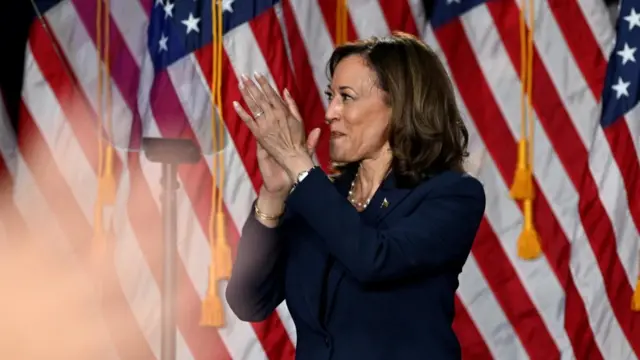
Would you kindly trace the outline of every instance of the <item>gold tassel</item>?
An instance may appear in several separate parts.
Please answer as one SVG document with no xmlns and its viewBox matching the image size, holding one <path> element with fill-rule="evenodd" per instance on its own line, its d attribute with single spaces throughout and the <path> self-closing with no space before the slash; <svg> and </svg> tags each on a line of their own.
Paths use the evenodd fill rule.
<svg viewBox="0 0 640 360">
<path fill-rule="evenodd" d="M 533 182 L 534 144 L 534 120 L 532 100 L 533 41 L 534 29 L 534 8 L 533 0 L 529 0 L 529 21 L 531 29 L 527 31 L 525 16 L 526 7 L 524 2 L 520 17 L 521 63 L 521 136 L 518 146 L 518 161 L 513 183 L 510 190 L 510 195 L 516 200 L 523 200 L 523 209 L 524 225 L 517 244 L 518 256 L 526 260 L 532 260 L 540 256 L 542 252 L 540 240 L 534 224 L 533 207 L 533 202 L 535 198 Z"/>
<path fill-rule="evenodd" d="M 224 126 L 221 95 L 222 75 L 223 29 L 221 0 L 217 0 L 212 3 L 212 30 L 213 34 L 212 47 L 213 51 L 212 62 L 211 103 L 212 148 L 214 152 L 212 163 L 212 206 L 209 219 L 208 234 L 211 251 L 211 262 L 209 270 L 209 277 L 208 290 L 202 305 L 202 311 L 200 324 L 204 326 L 221 327 L 225 326 L 223 305 L 219 295 L 217 286 L 219 281 L 230 279 L 232 266 L 231 251 L 226 238 L 225 219 L 223 200 L 225 177 L 225 168 L 223 152 L 224 148 Z M 216 123 L 215 117 L 217 106 L 220 120 Z"/>
<path fill-rule="evenodd" d="M 113 154 L 114 150 L 109 140 L 105 146 L 103 138 L 103 130 L 109 138 L 112 133 L 112 92 L 110 70 L 110 19 L 109 15 L 110 7 L 110 0 L 104 0 L 104 12 L 102 8 L 102 0 L 97 0 L 97 14 L 96 25 L 97 29 L 98 71 L 98 126 L 98 148 L 98 181 L 99 191 L 98 196 L 103 205 L 112 205 L 115 203 L 116 191 L 116 183 L 113 171 Z M 105 96 L 106 103 L 103 108 L 103 91 L 106 91 Z M 104 60 L 104 66 L 101 65 Z"/>
<path fill-rule="evenodd" d="M 336 10 L 336 46 L 346 43 L 348 40 L 347 30 L 348 16 L 348 9 L 347 0 L 338 0 Z"/>
<path fill-rule="evenodd" d="M 98 274 L 101 270 L 102 264 L 106 250 L 106 238 L 103 227 L 103 206 L 101 202 L 97 201 L 94 207 L 94 215 L 93 232 L 91 254 L 91 262 Z"/>
<path fill-rule="evenodd" d="M 639 261 L 638 268 L 638 276 L 634 292 L 632 296 L 631 303 L 631 310 L 633 311 L 640 312 L 640 263 Z M 638 254 L 638 259 L 640 259 L 640 251 Z"/>
<path fill-rule="evenodd" d="M 231 253 L 231 249 L 226 240 L 225 227 L 225 217 L 223 212 L 219 211 L 216 215 L 216 226 L 215 249 L 215 263 L 218 280 L 229 280 L 232 268 Z"/>
<path fill-rule="evenodd" d="M 533 191 L 532 172 L 527 160 L 528 155 L 527 154 L 528 141 L 524 138 L 518 142 L 518 156 L 516 172 L 515 173 L 513 183 L 510 190 L 510 196 L 516 200 L 522 200 L 533 197 Z"/>
<path fill-rule="evenodd" d="M 640 275 L 637 280 L 635 290 L 633 294 L 632 299 L 631 308 L 633 311 L 640 312 Z"/>
<path fill-rule="evenodd" d="M 517 246 L 518 256 L 526 260 L 531 260 L 539 257 L 542 251 L 538 234 L 534 226 L 532 219 L 533 219 L 532 212 L 532 200 L 527 198 L 524 202 L 524 225 L 523 230 L 519 236 Z"/>
<path fill-rule="evenodd" d="M 98 143 L 97 197 L 94 208 L 94 215 L 93 224 L 94 230 L 92 242 L 91 260 L 97 271 L 101 271 L 106 252 L 106 245 L 107 239 L 104 229 L 104 207 L 115 203 L 116 186 L 115 178 L 113 174 L 113 149 L 109 143 L 105 146 L 103 136 L 103 115 L 105 118 L 107 135 L 111 133 L 111 121 L 112 98 L 109 53 L 110 55 L 110 29 L 109 22 L 110 0 L 104 0 L 104 8 L 101 0 L 96 0 L 97 63 L 98 79 L 97 89 Z M 102 93 L 106 88 L 106 93 Z M 102 103 L 106 100 L 106 104 Z"/>
<path fill-rule="evenodd" d="M 116 182 L 115 177 L 113 173 L 113 157 L 114 149 L 109 143 L 106 147 L 105 161 L 104 168 L 104 173 L 99 179 L 100 195 L 103 204 L 108 205 L 114 205 L 116 196 Z"/>
<path fill-rule="evenodd" d="M 200 321 L 200 325 L 204 326 L 220 328 L 225 325 L 225 316 L 223 304 L 218 293 L 217 284 L 217 279 L 215 271 L 210 270 L 209 289 L 202 304 L 202 312 Z M 215 268 L 212 264 L 210 268 L 211 269 Z"/>
</svg>

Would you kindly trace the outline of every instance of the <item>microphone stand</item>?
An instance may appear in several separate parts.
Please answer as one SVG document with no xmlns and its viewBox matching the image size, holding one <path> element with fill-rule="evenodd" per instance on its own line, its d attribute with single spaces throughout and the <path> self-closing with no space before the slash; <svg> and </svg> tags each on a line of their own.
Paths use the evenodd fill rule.
<svg viewBox="0 0 640 360">
<path fill-rule="evenodd" d="M 161 163 L 162 169 L 161 185 L 162 185 L 161 205 L 163 233 L 162 246 L 163 265 L 161 291 L 161 360 L 176 360 L 176 303 L 177 295 L 176 264 L 178 256 L 177 245 L 177 213 L 176 196 L 179 185 L 177 177 L 178 165 L 183 164 L 190 164 L 197 163 L 200 158 L 200 151 L 192 140 L 182 139 L 156 138 L 143 138 L 142 147 L 148 160 L 155 163 Z"/>
</svg>

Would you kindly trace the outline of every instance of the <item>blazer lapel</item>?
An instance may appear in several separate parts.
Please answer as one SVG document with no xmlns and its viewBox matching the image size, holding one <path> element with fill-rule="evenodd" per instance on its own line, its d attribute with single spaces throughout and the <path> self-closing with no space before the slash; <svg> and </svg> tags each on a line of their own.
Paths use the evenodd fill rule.
<svg viewBox="0 0 640 360">
<path fill-rule="evenodd" d="M 389 175 L 382 184 L 378 192 L 376 193 L 369 206 L 374 208 L 370 210 L 375 211 L 375 221 L 378 222 L 388 215 L 411 193 L 412 189 L 408 189 L 398 188 L 396 185 L 396 179 L 393 173 L 390 173 Z"/>
</svg>

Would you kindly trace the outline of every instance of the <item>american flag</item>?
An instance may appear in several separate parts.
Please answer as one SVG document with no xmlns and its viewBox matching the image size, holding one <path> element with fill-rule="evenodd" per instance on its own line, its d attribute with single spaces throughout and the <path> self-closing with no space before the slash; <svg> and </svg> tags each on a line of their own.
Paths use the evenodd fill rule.
<svg viewBox="0 0 640 360">
<path fill-rule="evenodd" d="M 534 0 L 533 104 L 535 119 L 534 183 L 536 195 L 533 213 L 544 256 L 528 262 L 517 257 L 516 244 L 524 222 L 520 204 L 508 196 L 515 170 L 520 129 L 520 10 L 529 0 L 436 0 L 428 10 L 421 0 L 348 0 L 347 39 L 366 38 L 399 30 L 420 36 L 440 54 L 454 82 L 459 104 L 471 136 L 470 170 L 485 186 L 488 207 L 469 260 L 461 273 L 454 325 L 466 359 L 636 359 L 640 354 L 640 313 L 631 311 L 630 300 L 639 275 L 640 225 L 640 131 L 639 88 L 640 0 L 622 0 L 616 29 L 602 0 Z M 109 268 L 118 288 L 109 298 L 109 306 L 118 309 L 118 327 L 106 318 L 104 328 L 113 345 L 102 354 L 113 359 L 160 359 L 160 263 L 156 258 L 161 236 L 159 168 L 138 151 L 141 136 L 193 138 L 205 152 L 199 163 L 179 168 L 178 288 L 177 359 L 293 359 L 296 340 L 294 325 L 284 302 L 265 322 L 251 324 L 238 321 L 227 308 L 225 327 L 217 329 L 199 326 L 201 302 L 207 292 L 209 257 L 208 223 L 212 189 L 221 189 L 228 218 L 228 238 L 233 247 L 261 183 L 256 164 L 255 142 L 232 110 L 231 102 L 240 99 L 237 77 L 257 71 L 267 75 L 279 89 L 288 88 L 296 99 L 309 129 L 322 125 L 326 101 L 321 94 L 328 82 L 324 67 L 335 45 L 337 0 L 222 0 L 224 37 L 222 107 L 227 143 L 222 152 L 227 170 L 225 186 L 212 187 L 211 82 L 213 50 L 211 0 L 110 0 L 110 74 L 113 97 L 115 164 L 118 187 L 110 221 L 113 233 L 113 253 Z M 0 231 L 38 233 L 46 219 L 51 237 L 65 239 L 70 254 L 76 254 L 91 244 L 97 188 L 98 160 L 96 118 L 98 114 L 96 0 L 35 1 L 43 17 L 33 21 L 26 50 L 25 71 L 16 133 L 0 110 L 0 175 L 13 192 L 3 200 Z M 327 139 L 322 137 L 317 160 L 328 165 Z"/>
</svg>

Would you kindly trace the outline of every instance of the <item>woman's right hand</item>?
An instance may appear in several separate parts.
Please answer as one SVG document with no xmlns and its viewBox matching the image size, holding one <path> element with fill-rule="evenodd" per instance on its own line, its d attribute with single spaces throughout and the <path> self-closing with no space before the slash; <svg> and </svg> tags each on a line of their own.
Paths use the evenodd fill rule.
<svg viewBox="0 0 640 360">
<path fill-rule="evenodd" d="M 258 143 L 257 146 L 257 157 L 259 169 L 262 176 L 263 182 L 261 193 L 264 191 L 273 197 L 278 197 L 286 198 L 293 185 L 292 181 L 285 170 L 276 162 L 274 158 L 267 153 Z M 313 129 L 306 140 L 307 150 L 311 156 L 312 155 L 318 142 L 320 132 L 320 128 Z"/>
<path fill-rule="evenodd" d="M 272 199 L 280 198 L 284 200 L 290 191 L 293 184 L 287 173 L 261 145 L 257 142 L 257 157 L 259 169 L 262 176 L 263 184 L 259 194 L 265 195 Z M 284 95 L 284 100 L 290 113 L 295 121 L 302 122 L 302 118 L 296 103 L 285 88 Z M 313 155 L 319 139 L 320 133 L 320 128 L 315 128 L 309 134 L 306 140 L 306 148 L 310 155 Z M 256 103 L 247 101 L 247 98 L 251 96 L 247 91 L 241 88 L 241 92 L 247 104 Z M 250 109 L 254 116 L 260 113 L 261 109 Z M 255 121 L 261 121 L 258 117 Z"/>
<path fill-rule="evenodd" d="M 291 180 L 287 173 L 275 160 L 268 152 L 257 143 L 257 157 L 259 169 L 262 175 L 263 183 L 257 201 L 257 207 L 264 213 L 268 215 L 273 216 L 280 214 L 284 211 L 284 203 L 293 185 Z M 306 140 L 306 147 L 310 155 L 313 155 L 320 136 L 320 128 L 315 128 L 310 133 Z M 285 97 L 289 110 L 297 121 L 302 121 L 296 105 L 292 99 L 285 90 Z M 278 226 L 278 220 L 269 220 L 258 218 L 259 222 L 268 227 L 273 228 Z"/>
</svg>

